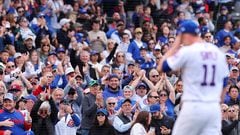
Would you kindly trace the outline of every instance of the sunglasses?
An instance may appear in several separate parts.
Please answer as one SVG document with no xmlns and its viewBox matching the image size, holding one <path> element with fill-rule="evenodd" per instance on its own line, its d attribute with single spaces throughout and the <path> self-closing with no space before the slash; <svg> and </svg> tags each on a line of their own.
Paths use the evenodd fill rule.
<svg viewBox="0 0 240 135">
<path fill-rule="evenodd" d="M 98 113 L 97 116 L 106 116 L 102 113 Z"/>
<path fill-rule="evenodd" d="M 115 103 L 113 102 L 109 102 L 108 105 L 115 105 Z"/>
<path fill-rule="evenodd" d="M 151 98 L 159 99 L 159 96 L 148 96 Z"/>
<path fill-rule="evenodd" d="M 19 10 L 18 13 L 23 13 L 25 11 L 23 10 Z"/>
<path fill-rule="evenodd" d="M 153 78 L 159 77 L 159 75 L 152 75 Z"/>
<path fill-rule="evenodd" d="M 228 110 L 228 112 L 235 112 L 235 110 Z"/>
<path fill-rule="evenodd" d="M 47 114 L 48 112 L 48 110 L 39 110 L 39 113 L 42 114 Z"/>
<path fill-rule="evenodd" d="M 160 94 L 160 97 L 166 97 L 168 95 L 166 94 Z"/>
<path fill-rule="evenodd" d="M 137 32 L 134 34 L 142 34 L 142 32 Z"/>
<path fill-rule="evenodd" d="M 43 47 L 47 46 L 48 48 L 50 45 L 43 44 Z"/>
<path fill-rule="evenodd" d="M 7 68 L 15 68 L 15 65 L 10 65 L 12 66 L 7 66 Z"/>
<path fill-rule="evenodd" d="M 169 41 L 169 43 L 174 43 L 174 41 Z"/>
</svg>

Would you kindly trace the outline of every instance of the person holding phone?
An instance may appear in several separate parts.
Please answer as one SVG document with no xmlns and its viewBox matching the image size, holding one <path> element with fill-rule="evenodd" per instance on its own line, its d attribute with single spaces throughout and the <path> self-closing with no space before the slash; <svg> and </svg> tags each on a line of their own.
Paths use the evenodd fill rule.
<svg viewBox="0 0 240 135">
<path fill-rule="evenodd" d="M 171 118 L 167 116 L 162 113 L 163 112 L 160 108 L 160 105 L 159 104 L 155 104 L 150 106 L 150 111 L 152 115 L 151 123 L 150 126 L 155 128 L 155 134 L 158 135 L 171 135 L 174 122 L 174 119 Z"/>
<path fill-rule="evenodd" d="M 69 100 L 63 99 L 60 103 L 59 109 L 58 116 L 59 121 L 58 122 L 55 126 L 55 131 L 56 135 L 67 135 L 65 134 L 72 135 L 76 135 L 77 130 L 80 124 L 80 118 L 73 110 L 71 104 L 67 101 Z"/>
</svg>

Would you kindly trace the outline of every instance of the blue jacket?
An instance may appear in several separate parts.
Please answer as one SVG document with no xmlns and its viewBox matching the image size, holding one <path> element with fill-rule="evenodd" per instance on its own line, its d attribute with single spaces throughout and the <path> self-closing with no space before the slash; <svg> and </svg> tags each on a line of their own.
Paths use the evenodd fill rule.
<svg viewBox="0 0 240 135">
<path fill-rule="evenodd" d="M 133 59 L 136 60 L 139 58 L 140 58 L 140 49 L 137 44 L 135 40 L 131 42 L 128 48 L 128 52 L 132 54 Z M 143 43 L 143 46 L 147 46 L 146 43 Z"/>
<path fill-rule="evenodd" d="M 10 121 L 14 122 L 14 126 L 12 127 L 1 126 L 0 129 L 1 130 L 8 130 L 12 131 L 12 134 L 10 135 L 26 135 L 26 133 L 24 125 L 24 118 L 21 112 L 16 110 L 13 112 L 9 112 L 5 110 L 0 110 L 0 121 L 3 121 L 7 119 L 10 119 Z"/>
<path fill-rule="evenodd" d="M 51 87 L 56 88 L 58 87 L 64 89 L 68 82 L 65 75 L 56 75 L 51 85 Z M 62 82 L 63 81 L 61 85 L 58 85 L 58 81 L 59 83 L 60 78 L 62 78 Z"/>
<path fill-rule="evenodd" d="M 105 101 L 108 97 L 114 97 L 120 99 L 118 98 L 123 97 L 123 93 L 121 89 L 116 90 L 118 91 L 113 91 L 112 89 L 107 86 L 107 88 L 106 86 L 103 92 L 103 97 Z"/>
<path fill-rule="evenodd" d="M 219 31 L 218 31 L 216 35 L 215 34 L 215 39 L 218 41 L 217 44 L 218 47 L 222 47 L 224 44 L 224 37 L 229 36 L 230 36 L 232 40 L 234 37 L 232 33 L 231 32 L 227 32 L 223 29 Z"/>
</svg>

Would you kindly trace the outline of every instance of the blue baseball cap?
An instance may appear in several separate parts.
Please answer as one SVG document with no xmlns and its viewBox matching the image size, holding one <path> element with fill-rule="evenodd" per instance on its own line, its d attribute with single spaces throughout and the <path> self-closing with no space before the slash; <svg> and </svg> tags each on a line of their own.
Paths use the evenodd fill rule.
<svg viewBox="0 0 240 135">
<path fill-rule="evenodd" d="M 58 53 L 62 52 L 65 53 L 65 49 L 63 48 L 58 48 L 57 50 L 57 54 Z"/>
<path fill-rule="evenodd" d="M 142 82 L 138 84 L 136 88 L 139 89 L 141 87 L 147 88 L 147 85 L 144 83 Z"/>
<path fill-rule="evenodd" d="M 103 108 L 97 110 L 97 114 L 100 113 L 102 113 L 106 116 L 108 116 L 108 113 L 106 109 L 101 109 Z"/>
<path fill-rule="evenodd" d="M 181 23 L 179 27 L 179 31 L 178 32 L 182 34 L 187 34 L 185 33 L 192 34 L 196 35 L 200 33 L 200 31 L 199 27 L 194 21 L 190 20 L 185 20 L 185 21 Z"/>
<path fill-rule="evenodd" d="M 50 51 L 52 52 L 49 52 L 48 56 L 54 55 L 57 56 L 56 52 L 54 51 Z"/>
<path fill-rule="evenodd" d="M 160 105 L 158 104 L 154 104 L 150 106 L 150 112 L 153 113 L 160 111 Z"/>
</svg>

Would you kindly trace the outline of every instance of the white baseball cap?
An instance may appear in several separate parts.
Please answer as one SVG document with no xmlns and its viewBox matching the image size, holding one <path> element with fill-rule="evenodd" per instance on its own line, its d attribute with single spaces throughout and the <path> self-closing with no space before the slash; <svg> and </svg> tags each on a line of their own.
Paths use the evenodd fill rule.
<svg viewBox="0 0 240 135">
<path fill-rule="evenodd" d="M 59 24 L 62 26 L 70 22 L 72 20 L 64 18 L 60 20 Z"/>
<path fill-rule="evenodd" d="M 14 59 L 15 59 L 22 56 L 22 54 L 18 52 L 14 54 Z"/>
<path fill-rule="evenodd" d="M 74 69 L 72 67 L 68 67 L 65 71 L 65 75 L 69 75 L 67 74 L 74 72 Z"/>
</svg>

